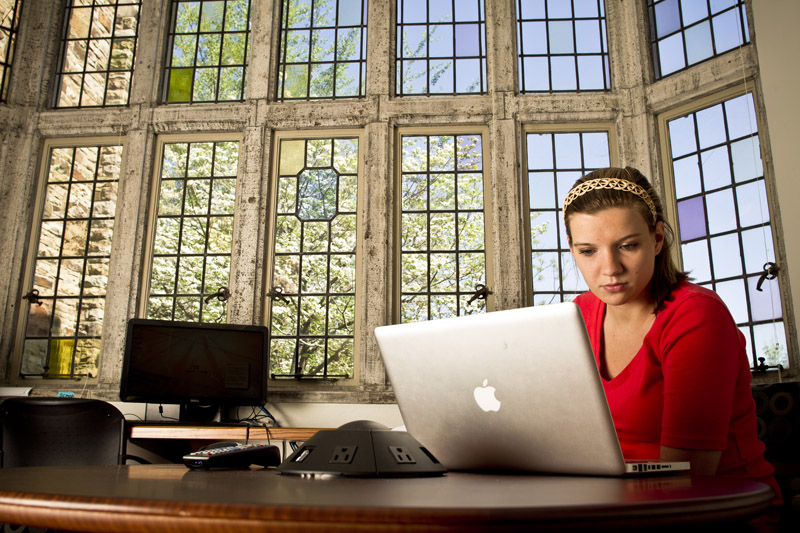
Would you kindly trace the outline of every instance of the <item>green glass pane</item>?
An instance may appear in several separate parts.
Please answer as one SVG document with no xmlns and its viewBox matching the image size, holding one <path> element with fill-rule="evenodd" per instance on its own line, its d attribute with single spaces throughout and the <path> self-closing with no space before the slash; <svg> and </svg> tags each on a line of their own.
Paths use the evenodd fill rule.
<svg viewBox="0 0 800 533">
<path fill-rule="evenodd" d="M 190 144 L 188 175 L 191 177 L 208 177 L 212 175 L 212 163 L 214 155 L 214 143 L 194 143 Z"/>
<path fill-rule="evenodd" d="M 148 301 L 147 318 L 159 320 L 172 320 L 172 314 L 174 302 L 172 297 L 151 297 Z"/>
<path fill-rule="evenodd" d="M 328 361 L 328 374 L 352 376 L 353 372 L 354 340 L 350 338 L 333 338 L 328 340 L 328 349 L 327 353 Z"/>
<path fill-rule="evenodd" d="M 297 65 L 286 65 L 282 80 L 283 94 L 283 98 L 305 98 L 308 94 L 308 82 L 309 78 L 308 65 L 301 64 Z"/>
<path fill-rule="evenodd" d="M 401 277 L 402 283 L 402 292 L 421 292 L 427 289 L 428 264 L 425 254 L 402 254 L 402 273 Z"/>
<path fill-rule="evenodd" d="M 174 316 L 176 321 L 199 322 L 201 318 L 200 313 L 200 309 L 202 297 L 177 297 L 175 300 Z"/>
<path fill-rule="evenodd" d="M 202 6 L 202 12 L 200 20 L 200 32 L 218 32 L 222 31 L 223 25 L 223 17 L 225 9 L 225 1 L 220 0 L 216 1 L 210 1 L 206 0 Z"/>
<path fill-rule="evenodd" d="M 271 312 L 270 332 L 272 336 L 294 335 L 296 332 L 297 305 L 298 297 L 285 297 L 286 301 L 273 299 L 272 303 Z"/>
<path fill-rule="evenodd" d="M 162 180 L 160 189 L 158 213 L 159 216 L 172 215 L 180 215 L 183 201 L 184 180 Z"/>
<path fill-rule="evenodd" d="M 192 95 L 192 101 L 198 102 L 207 101 L 215 101 L 217 92 L 218 68 L 197 68 L 194 74 L 194 85 Z"/>
<path fill-rule="evenodd" d="M 305 164 L 305 140 L 283 140 L 281 143 L 280 164 L 279 173 L 283 176 L 294 175 L 300 172 L 303 168 Z"/>
<path fill-rule="evenodd" d="M 177 270 L 177 258 L 173 256 L 171 257 L 154 257 L 153 262 L 150 279 L 150 294 L 173 294 L 175 290 L 175 278 Z"/>
<path fill-rule="evenodd" d="M 358 139 L 334 139 L 333 143 L 333 153 L 334 167 L 340 174 L 356 173 L 358 169 Z"/>
<path fill-rule="evenodd" d="M 221 41 L 221 35 L 217 34 L 213 34 L 211 35 L 200 35 L 198 39 L 198 44 L 196 65 L 201 66 L 216 66 L 220 64 Z"/>
<path fill-rule="evenodd" d="M 236 179 L 215 179 L 212 183 L 211 214 L 233 214 L 235 206 Z"/>
<path fill-rule="evenodd" d="M 222 288 L 229 286 L 230 266 L 230 255 L 224 255 L 222 256 L 211 256 L 207 257 L 206 261 L 205 284 L 203 293 L 207 295 L 215 293 Z"/>
<path fill-rule="evenodd" d="M 331 139 L 312 139 L 307 141 L 307 156 L 306 160 L 308 168 L 321 167 L 332 167 L 332 147 L 333 143 Z"/>
<path fill-rule="evenodd" d="M 202 286 L 204 270 L 203 257 L 182 257 L 179 262 L 177 292 L 180 294 L 202 294 Z"/>
<path fill-rule="evenodd" d="M 455 174 L 432 174 L 430 177 L 429 189 L 430 201 L 430 210 L 451 210 L 455 209 Z"/>
<path fill-rule="evenodd" d="M 192 89 L 192 82 L 194 73 L 194 69 L 189 68 L 187 69 L 171 69 L 169 73 L 169 84 L 167 102 L 187 102 L 191 101 Z"/>
<path fill-rule="evenodd" d="M 303 220 L 330 220 L 337 214 L 337 201 L 338 175 L 331 169 L 315 169 L 301 172 L 299 176 L 298 215 Z M 308 145 L 311 146 L 311 140 Z"/>
<path fill-rule="evenodd" d="M 298 364 L 303 375 L 309 376 L 313 376 L 322 374 L 324 370 L 325 352 L 325 342 L 323 338 L 305 338 L 299 340 L 298 359 Z"/>
<path fill-rule="evenodd" d="M 303 252 L 324 252 L 328 251 L 329 237 L 329 226 L 327 222 L 305 222 L 303 228 Z"/>
<path fill-rule="evenodd" d="M 195 60 L 197 40 L 197 35 L 175 35 L 172 51 L 172 58 L 171 65 L 173 68 L 178 67 L 191 67 L 195 65 Z"/>
<path fill-rule="evenodd" d="M 339 176 L 339 212 L 355 212 L 357 208 L 357 176 L 353 175 Z"/>
<path fill-rule="evenodd" d="M 484 214 L 480 212 L 475 213 L 461 213 L 458 217 L 459 250 L 483 250 L 485 246 Z"/>
<path fill-rule="evenodd" d="M 223 42 L 221 60 L 222 65 L 245 65 L 245 54 L 246 34 L 242 33 L 236 33 L 234 34 L 225 34 Z"/>
<path fill-rule="evenodd" d="M 456 274 L 457 258 L 456 254 L 434 254 L 430 254 L 430 290 L 433 292 L 452 292 L 457 289 L 456 280 Z"/>
<path fill-rule="evenodd" d="M 273 277 L 273 281 L 272 285 L 275 287 L 281 287 L 284 293 L 295 294 L 299 292 L 300 258 L 296 255 L 280 255 L 275 258 Z M 333 271 L 334 274 L 340 271 Z"/>
<path fill-rule="evenodd" d="M 182 2 L 178 3 L 178 8 L 176 18 L 175 29 L 176 33 L 190 33 L 197 32 L 199 26 L 200 6 L 201 2 L 197 1 L 192 2 Z"/>
<path fill-rule="evenodd" d="M 328 319 L 328 335 L 353 335 L 355 323 L 355 296 L 331 296 L 329 300 Z"/>
<path fill-rule="evenodd" d="M 215 298 L 207 303 L 203 300 L 202 315 L 202 323 L 226 323 L 226 310 L 227 306 L 225 302 Z"/>
<path fill-rule="evenodd" d="M 327 265 L 327 255 L 307 255 L 303 257 L 301 271 L 301 287 L 303 293 L 323 293 L 327 291 L 328 270 Z"/>
<path fill-rule="evenodd" d="M 284 375 L 292 373 L 292 368 L 296 346 L 296 341 L 293 339 L 275 339 L 273 338 L 271 342 L 270 355 L 270 374 Z"/>
</svg>

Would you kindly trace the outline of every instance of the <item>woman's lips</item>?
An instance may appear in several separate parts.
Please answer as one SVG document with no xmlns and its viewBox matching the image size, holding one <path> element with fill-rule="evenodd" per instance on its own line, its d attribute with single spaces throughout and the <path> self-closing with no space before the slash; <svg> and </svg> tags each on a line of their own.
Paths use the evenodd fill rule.
<svg viewBox="0 0 800 533">
<path fill-rule="evenodd" d="M 626 286 L 626 283 L 614 283 L 610 284 L 607 284 L 602 286 L 604 290 L 608 291 L 609 292 L 620 292 L 624 290 Z"/>
</svg>

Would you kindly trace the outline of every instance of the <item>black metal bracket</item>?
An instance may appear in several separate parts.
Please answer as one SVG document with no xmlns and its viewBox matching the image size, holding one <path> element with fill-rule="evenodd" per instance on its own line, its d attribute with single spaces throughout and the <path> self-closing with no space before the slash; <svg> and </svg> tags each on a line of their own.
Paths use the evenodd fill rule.
<svg viewBox="0 0 800 533">
<path fill-rule="evenodd" d="M 266 295 L 272 299 L 276 299 L 285 303 L 289 304 L 290 302 L 283 294 L 283 290 L 280 286 L 272 288 Z"/>
<path fill-rule="evenodd" d="M 230 298 L 231 294 L 227 287 L 220 287 L 217 292 L 209 295 L 205 299 L 205 303 L 209 303 L 213 298 L 217 298 L 219 301 L 224 302 Z"/>
<path fill-rule="evenodd" d="M 487 296 L 493 293 L 485 285 L 481 284 L 477 284 L 476 287 L 475 292 L 472 296 L 468 301 L 468 305 L 472 303 L 477 299 L 486 300 Z"/>
<path fill-rule="evenodd" d="M 778 266 L 773 262 L 766 262 L 763 266 L 764 271 L 759 278 L 757 282 L 756 289 L 758 291 L 763 292 L 762 286 L 765 280 L 771 280 L 776 278 L 778 274 L 779 270 Z"/>
<path fill-rule="evenodd" d="M 27 300 L 32 304 L 36 304 L 41 306 L 43 302 L 39 298 L 39 293 L 38 289 L 33 289 L 24 295 L 22 299 Z"/>
</svg>

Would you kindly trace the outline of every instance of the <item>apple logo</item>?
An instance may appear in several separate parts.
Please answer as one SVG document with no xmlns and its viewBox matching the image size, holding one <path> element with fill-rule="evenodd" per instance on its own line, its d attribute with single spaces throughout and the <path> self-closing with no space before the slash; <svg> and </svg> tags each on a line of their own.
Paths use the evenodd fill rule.
<svg viewBox="0 0 800 533">
<path fill-rule="evenodd" d="M 493 411 L 499 411 L 501 403 L 495 396 L 496 388 L 488 385 L 488 379 L 484 379 L 482 386 L 474 388 L 474 397 L 476 402 L 481 409 L 486 412 Z"/>
</svg>

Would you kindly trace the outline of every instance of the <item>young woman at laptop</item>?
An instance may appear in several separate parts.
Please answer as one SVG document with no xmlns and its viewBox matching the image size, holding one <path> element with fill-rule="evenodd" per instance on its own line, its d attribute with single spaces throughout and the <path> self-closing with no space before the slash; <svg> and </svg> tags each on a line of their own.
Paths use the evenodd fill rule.
<svg viewBox="0 0 800 533">
<path fill-rule="evenodd" d="M 674 265 L 671 254 L 672 231 L 664 219 L 661 201 L 646 178 L 638 170 L 630 167 L 596 170 L 577 181 L 564 200 L 565 225 L 572 255 L 590 290 L 576 299 L 584 317 L 625 459 L 690 460 L 693 474 L 725 476 L 758 480 L 771 484 L 780 495 L 770 464 L 763 458 L 764 446 L 757 437 L 755 405 L 750 388 L 751 375 L 743 337 L 722 300 L 714 292 L 688 282 L 688 276 Z"/>
</svg>

